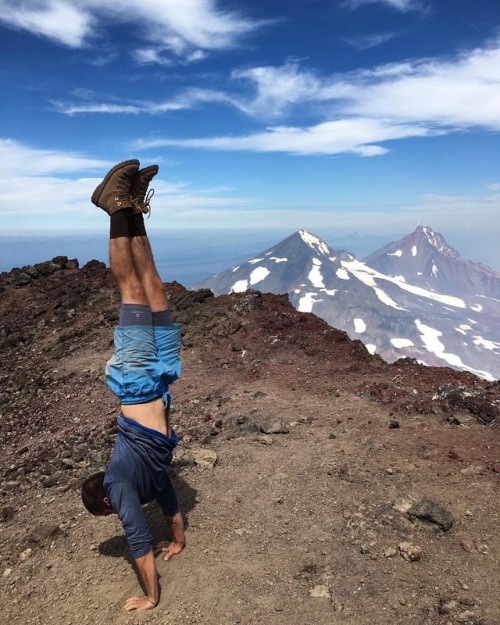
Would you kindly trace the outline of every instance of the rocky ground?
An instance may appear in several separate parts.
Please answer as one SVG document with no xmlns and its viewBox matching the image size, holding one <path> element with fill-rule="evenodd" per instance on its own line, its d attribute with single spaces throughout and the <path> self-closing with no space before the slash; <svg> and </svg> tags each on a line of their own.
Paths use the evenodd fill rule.
<svg viewBox="0 0 500 625">
<path fill-rule="evenodd" d="M 500 620 L 498 485 L 500 481 L 500 385 L 445 368 L 426 368 L 407 360 L 389 365 L 314 316 L 295 311 L 284 297 L 253 292 L 215 298 L 207 291 L 189 292 L 176 283 L 166 285 L 177 319 L 183 323 L 183 378 L 174 385 L 175 405 L 173 420 L 182 441 L 171 470 L 187 523 L 187 549 L 169 562 L 158 561 L 162 591 L 159 608 L 145 613 L 125 613 L 121 608 L 126 598 L 139 590 L 119 521 L 114 517 L 92 518 L 80 504 L 79 485 L 84 477 L 106 466 L 114 442 L 117 406 L 104 384 L 102 368 L 112 349 L 112 331 L 117 319 L 119 297 L 106 267 L 95 261 L 79 269 L 78 263 L 60 256 L 46 263 L 0 275 L 0 615 L 8 625 L 110 623 L 304 625 L 498 625 Z M 147 511 L 155 538 L 167 538 L 158 509 L 151 503 Z"/>
</svg>

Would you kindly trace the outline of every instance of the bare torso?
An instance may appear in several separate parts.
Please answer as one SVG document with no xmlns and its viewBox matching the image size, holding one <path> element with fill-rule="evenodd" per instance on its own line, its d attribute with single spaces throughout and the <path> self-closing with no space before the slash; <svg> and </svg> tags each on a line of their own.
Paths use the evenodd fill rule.
<svg viewBox="0 0 500 625">
<path fill-rule="evenodd" d="M 122 414 L 127 418 L 131 419 L 144 426 L 162 433 L 169 438 L 171 433 L 168 421 L 168 416 L 162 399 L 161 397 L 146 403 L 127 405 L 122 404 L 121 407 Z"/>
</svg>

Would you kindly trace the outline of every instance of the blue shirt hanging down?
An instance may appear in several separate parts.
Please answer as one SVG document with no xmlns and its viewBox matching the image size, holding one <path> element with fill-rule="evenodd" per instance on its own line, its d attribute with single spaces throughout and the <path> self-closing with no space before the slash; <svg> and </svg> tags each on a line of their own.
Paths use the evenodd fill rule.
<svg viewBox="0 0 500 625">
<path fill-rule="evenodd" d="M 165 515 L 172 516 L 178 512 L 178 505 L 175 493 L 166 469 L 171 464 L 173 451 L 179 440 L 173 431 L 171 439 L 157 431 L 141 425 L 135 421 L 121 415 L 118 419 L 118 434 L 111 460 L 104 478 L 104 487 L 111 506 L 118 516 L 124 529 L 132 557 L 136 559 L 147 554 L 153 548 L 153 539 L 147 524 L 142 505 L 156 499 Z"/>
</svg>

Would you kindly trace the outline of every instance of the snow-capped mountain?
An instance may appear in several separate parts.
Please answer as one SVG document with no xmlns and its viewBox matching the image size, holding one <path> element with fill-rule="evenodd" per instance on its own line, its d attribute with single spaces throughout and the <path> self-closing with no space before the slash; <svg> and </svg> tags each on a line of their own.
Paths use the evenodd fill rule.
<svg viewBox="0 0 500 625">
<path fill-rule="evenodd" d="M 380 272 L 426 289 L 461 297 L 465 295 L 476 296 L 484 296 L 500 300 L 500 274 L 483 264 L 461 259 L 460 254 L 448 244 L 440 234 L 433 231 L 430 227 L 421 225 L 413 232 L 399 241 L 391 243 L 371 254 L 363 259 L 366 264 Z"/>
<path fill-rule="evenodd" d="M 299 231 L 256 257 L 213 276 L 192 288 L 210 288 L 215 295 L 252 289 L 274 293 L 288 293 L 292 305 L 302 312 L 312 312 L 337 328 L 344 330 L 353 338 L 360 339 L 371 353 L 377 353 L 390 362 L 405 356 L 415 358 L 428 365 L 447 366 L 470 371 L 483 378 L 500 379 L 500 299 L 488 290 L 489 281 L 477 278 L 481 293 L 475 294 L 466 273 L 467 288 L 459 289 L 458 271 L 453 271 L 451 262 L 467 263 L 429 228 L 420 227 L 403 249 L 401 242 L 384 248 L 372 256 L 400 260 L 398 275 L 387 275 L 343 251 L 333 251 L 319 237 L 304 230 Z M 456 276 L 453 294 L 425 286 L 423 269 L 417 262 L 420 246 L 423 266 L 432 258 L 444 267 L 440 257 L 447 258 L 446 272 Z M 419 237 L 435 240 L 435 257 L 426 248 Z M 498 277 L 492 269 L 485 268 L 487 274 L 493 277 L 491 284 L 496 288 Z M 405 258 L 410 260 L 409 268 L 401 261 Z M 419 283 L 412 279 L 413 274 L 422 279 Z"/>
</svg>

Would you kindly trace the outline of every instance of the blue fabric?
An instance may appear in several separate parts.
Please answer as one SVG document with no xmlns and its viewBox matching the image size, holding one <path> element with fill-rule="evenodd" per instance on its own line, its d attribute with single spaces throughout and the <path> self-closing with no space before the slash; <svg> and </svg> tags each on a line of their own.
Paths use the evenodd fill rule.
<svg viewBox="0 0 500 625">
<path fill-rule="evenodd" d="M 181 339 L 181 327 L 178 322 L 166 327 L 142 326 L 120 326 L 115 329 L 114 337 L 115 353 L 106 365 L 106 378 L 108 386 L 115 396 L 119 398 L 122 404 L 133 404 L 144 403 L 161 396 L 168 391 L 168 386 L 180 377 L 182 368 L 180 355 Z"/>
<path fill-rule="evenodd" d="M 169 438 L 157 431 L 143 426 L 132 420 L 120 415 L 118 422 L 118 434 L 110 463 L 105 474 L 104 487 L 111 506 L 118 516 L 123 526 L 133 559 L 146 555 L 153 548 L 153 541 L 146 520 L 142 505 L 156 499 L 165 514 L 172 516 L 179 510 L 175 493 L 166 469 L 171 463 L 173 450 L 178 443 L 178 439 L 175 433 Z"/>
</svg>

